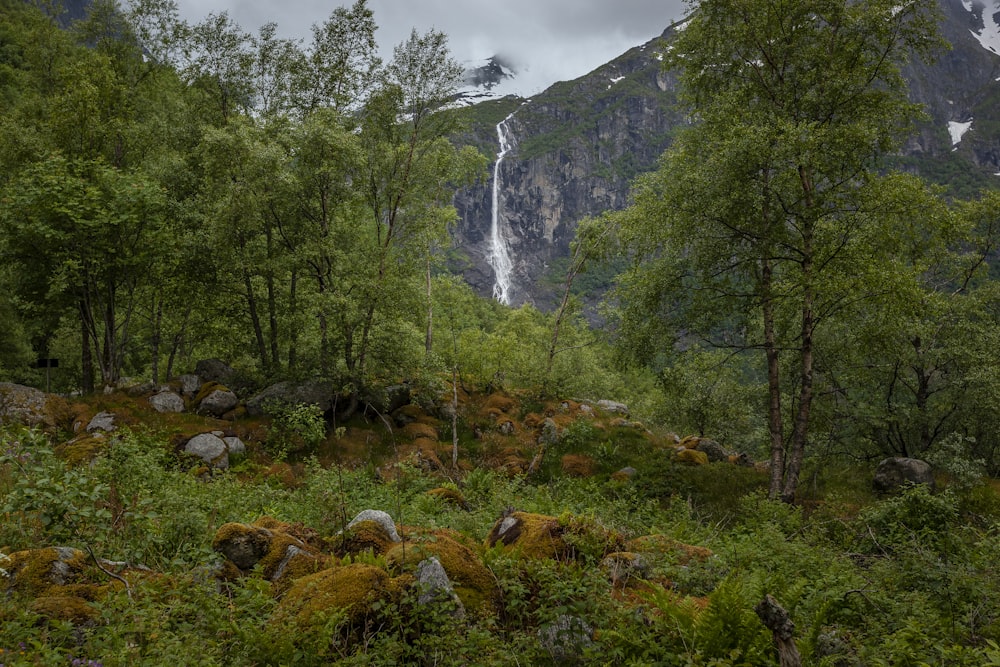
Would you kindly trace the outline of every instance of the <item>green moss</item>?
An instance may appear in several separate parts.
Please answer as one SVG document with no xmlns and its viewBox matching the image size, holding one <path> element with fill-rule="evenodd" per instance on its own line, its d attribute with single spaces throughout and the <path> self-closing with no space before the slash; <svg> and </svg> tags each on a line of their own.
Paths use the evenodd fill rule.
<svg viewBox="0 0 1000 667">
<path fill-rule="evenodd" d="M 274 622 L 290 624 L 301 629 L 314 629 L 316 625 L 325 624 L 332 614 L 341 613 L 348 627 L 357 629 L 378 616 L 378 602 L 384 603 L 396 601 L 412 578 L 394 579 L 383 569 L 366 564 L 352 564 L 321 571 L 296 580 L 282 599 L 275 614 Z"/>
<path fill-rule="evenodd" d="M 707 453 L 692 449 L 679 449 L 675 456 L 678 461 L 695 465 L 707 465 L 709 461 Z"/>
<path fill-rule="evenodd" d="M 41 615 L 51 620 L 72 622 L 77 625 L 92 622 L 98 618 L 99 611 L 84 598 L 72 595 L 47 595 L 36 598 L 32 601 L 29 608 L 33 612 Z"/>
<path fill-rule="evenodd" d="M 491 530 L 486 541 L 489 547 L 500 545 L 517 550 L 521 556 L 528 558 L 554 558 L 559 559 L 568 556 L 570 550 L 563 537 L 564 528 L 556 517 L 522 512 L 515 512 L 497 521 Z"/>
<path fill-rule="evenodd" d="M 386 560 L 393 571 L 411 573 L 421 561 L 432 556 L 436 557 L 452 582 L 455 591 L 467 611 L 474 614 L 489 614 L 494 608 L 498 593 L 495 578 L 485 566 L 477 553 L 461 542 L 462 537 L 455 532 L 441 529 L 413 535 L 413 541 L 396 545 L 386 553 Z"/>
<path fill-rule="evenodd" d="M 370 551 L 373 555 L 383 555 L 394 543 L 382 525 L 375 521 L 361 521 L 330 540 L 335 554 L 341 557 Z"/>
<path fill-rule="evenodd" d="M 85 567 L 87 558 L 84 552 L 77 549 L 49 547 L 15 552 L 10 555 L 4 566 L 8 573 L 8 587 L 29 595 L 38 595 L 56 586 L 60 586 L 75 582 L 81 577 Z"/>
</svg>

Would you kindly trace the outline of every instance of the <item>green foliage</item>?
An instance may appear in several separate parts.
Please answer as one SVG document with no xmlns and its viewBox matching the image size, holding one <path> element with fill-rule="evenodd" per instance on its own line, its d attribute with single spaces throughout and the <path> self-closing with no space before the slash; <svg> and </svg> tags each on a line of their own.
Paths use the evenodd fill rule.
<svg viewBox="0 0 1000 667">
<path fill-rule="evenodd" d="M 285 404 L 273 402 L 266 406 L 266 411 L 271 417 L 271 426 L 269 430 L 267 444 L 269 451 L 280 458 L 290 452 L 313 452 L 327 436 L 327 426 L 321 408 L 313 404 Z"/>
</svg>

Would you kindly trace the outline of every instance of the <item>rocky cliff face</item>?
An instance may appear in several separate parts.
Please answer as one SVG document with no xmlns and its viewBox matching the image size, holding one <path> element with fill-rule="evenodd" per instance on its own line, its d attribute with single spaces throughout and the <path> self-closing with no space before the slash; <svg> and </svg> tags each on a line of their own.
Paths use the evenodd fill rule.
<svg viewBox="0 0 1000 667">
<path fill-rule="evenodd" d="M 659 54 L 671 34 L 668 29 L 661 38 L 635 48 L 578 80 L 558 83 L 529 101 L 511 97 L 469 109 L 473 129 L 459 140 L 479 146 L 488 156 L 497 154 L 496 123 L 513 111 L 509 124 L 515 145 L 499 169 L 501 222 L 514 263 L 512 301 L 515 306 L 527 302 L 549 310 L 558 300 L 570 244 L 579 220 L 627 205 L 630 182 L 639 174 L 654 169 L 657 159 L 669 144 L 673 130 L 686 121 L 676 103 L 674 75 L 661 69 Z M 992 0 L 989 8 L 962 0 L 941 0 L 943 35 L 954 47 L 932 64 L 914 64 L 907 68 L 912 98 L 926 105 L 930 118 L 907 144 L 899 165 L 951 185 L 958 194 L 969 194 L 979 187 L 1000 183 L 993 174 L 1000 172 L 1000 37 L 1000 13 Z M 481 295 L 491 294 L 494 274 L 486 261 L 490 240 L 492 183 L 486 182 L 458 193 L 454 201 L 461 219 L 453 235 L 460 254 L 454 265 Z M 956 143 L 954 136 L 972 121 Z"/>
</svg>

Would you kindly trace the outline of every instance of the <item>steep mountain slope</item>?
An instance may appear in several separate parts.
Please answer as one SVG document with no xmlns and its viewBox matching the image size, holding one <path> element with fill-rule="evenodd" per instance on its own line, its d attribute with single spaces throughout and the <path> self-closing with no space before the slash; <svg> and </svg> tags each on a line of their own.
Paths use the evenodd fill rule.
<svg viewBox="0 0 1000 667">
<path fill-rule="evenodd" d="M 547 310 L 556 302 L 570 243 L 580 219 L 626 206 L 630 182 L 638 174 L 653 169 L 675 129 L 686 120 L 676 104 L 674 75 L 662 70 L 659 53 L 670 39 L 669 29 L 658 39 L 637 47 L 575 81 L 558 83 L 529 101 L 511 97 L 467 109 L 472 129 L 459 140 L 476 145 L 488 154 L 497 154 L 497 123 L 513 112 L 507 126 L 514 146 L 499 168 L 499 224 L 514 263 L 511 300 L 515 305 L 528 302 Z M 1000 171 L 1000 10 L 993 0 L 988 7 L 963 0 L 940 0 L 943 18 L 941 32 L 953 47 L 932 64 L 914 63 L 906 69 L 913 99 L 926 105 L 929 117 L 898 158 L 898 165 L 948 185 L 955 194 L 966 196 L 987 185 L 1000 185 L 995 174 Z M 484 183 L 460 192 L 454 200 L 462 220 L 454 232 L 458 253 L 453 264 L 481 294 L 492 292 L 493 272 L 486 260 L 491 248 L 492 183 Z"/>
</svg>

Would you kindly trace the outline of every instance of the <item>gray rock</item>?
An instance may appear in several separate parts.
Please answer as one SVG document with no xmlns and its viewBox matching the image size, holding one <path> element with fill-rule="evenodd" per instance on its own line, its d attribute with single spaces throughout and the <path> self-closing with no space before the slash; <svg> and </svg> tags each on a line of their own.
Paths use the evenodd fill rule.
<svg viewBox="0 0 1000 667">
<path fill-rule="evenodd" d="M 181 396 L 171 391 L 163 391 L 150 397 L 149 402 L 156 411 L 160 413 L 182 413 L 185 409 L 184 401 Z"/>
<path fill-rule="evenodd" d="M 615 473 L 615 476 L 624 477 L 628 479 L 631 479 L 635 477 L 637 473 L 637 471 L 634 467 L 628 466 L 621 469 Z"/>
<path fill-rule="evenodd" d="M 268 529 L 252 526 L 246 526 L 247 530 L 234 533 L 215 545 L 215 549 L 232 562 L 241 570 L 246 571 L 252 569 L 268 552 L 273 535 Z"/>
<path fill-rule="evenodd" d="M 109 432 L 113 431 L 117 428 L 114 423 L 115 419 L 115 414 L 108 412 L 100 412 L 91 419 L 86 428 L 87 433 L 92 433 L 96 431 Z"/>
<path fill-rule="evenodd" d="M 615 585 L 624 585 L 631 579 L 647 577 L 649 570 L 649 564 L 641 554 L 626 552 L 616 552 L 608 555 L 601 561 L 600 565 Z"/>
<path fill-rule="evenodd" d="M 316 405 L 325 412 L 331 409 L 334 403 L 334 393 L 331 383 L 319 381 L 310 381 L 298 383 L 283 381 L 270 386 L 250 399 L 246 403 L 247 412 L 253 416 L 264 415 L 269 403 L 275 403 L 285 405 Z"/>
<path fill-rule="evenodd" d="M 892 492 L 907 483 L 924 484 L 932 489 L 936 488 L 932 468 L 927 462 L 917 459 L 902 457 L 893 457 L 885 459 L 879 463 L 875 472 L 873 483 L 874 488 L 877 492 L 884 493 Z"/>
<path fill-rule="evenodd" d="M 515 427 L 512 421 L 506 420 L 501 423 L 500 424 L 498 429 L 501 434 L 506 435 L 512 435 L 515 431 Z"/>
<path fill-rule="evenodd" d="M 246 452 L 246 444 L 238 437 L 234 436 L 222 437 L 226 445 L 230 458 L 240 458 L 244 456 Z"/>
<path fill-rule="evenodd" d="M 550 418 L 546 418 L 543 422 L 541 432 L 539 436 L 539 444 L 546 446 L 551 446 L 556 445 L 559 441 L 559 430 L 557 425 L 554 420 Z"/>
<path fill-rule="evenodd" d="M 199 412 L 211 415 L 217 417 L 221 417 L 235 408 L 239 405 L 239 400 L 235 393 L 227 389 L 216 389 L 203 398 L 198 407 Z"/>
<path fill-rule="evenodd" d="M 537 635 L 541 645 L 550 655 L 557 664 L 571 664 L 579 662 L 583 656 L 585 650 L 593 645 L 593 629 L 581 618 L 569 615 L 561 615 L 553 622 L 539 628 Z"/>
<path fill-rule="evenodd" d="M 364 521 L 373 521 L 379 524 L 385 531 L 392 541 L 397 543 L 402 541 L 397 531 L 392 517 L 384 511 L 367 509 L 357 514 L 348 524 L 345 528 L 349 529 L 355 525 Z"/>
<path fill-rule="evenodd" d="M 378 414 L 389 414 L 410 403 L 411 397 L 409 386 L 404 384 L 389 385 L 381 390 L 374 389 L 366 391 L 362 399 L 368 411 Z"/>
<path fill-rule="evenodd" d="M 464 606 L 454 591 L 452 583 L 443 567 L 436 557 L 432 556 L 420 562 L 417 566 L 415 574 L 417 586 L 420 592 L 417 601 L 421 605 L 426 605 L 438 600 L 451 600 L 455 605 L 454 617 L 465 618 L 465 611 Z"/>
<path fill-rule="evenodd" d="M 715 462 L 728 461 L 729 453 L 722 445 L 715 441 L 707 438 L 701 438 L 698 443 L 695 449 L 706 454 L 710 462 Z"/>
<path fill-rule="evenodd" d="M 51 419 L 46 410 L 47 396 L 43 391 L 34 388 L 6 382 L 2 382 L 0 386 L 0 421 L 8 421 L 21 423 L 28 426 L 52 426 Z"/>
<path fill-rule="evenodd" d="M 193 397 L 197 394 L 203 383 L 202 379 L 197 374 L 185 374 L 178 377 L 177 381 L 180 386 L 181 393 L 185 396 L 189 398 Z"/>
<path fill-rule="evenodd" d="M 201 378 L 204 382 L 216 382 L 226 385 L 235 377 L 236 371 L 226 363 L 218 359 L 208 359 L 197 362 L 195 370 L 195 374 Z"/>
<path fill-rule="evenodd" d="M 184 448 L 185 453 L 201 458 L 205 463 L 220 469 L 227 469 L 229 465 L 228 449 L 225 441 L 211 433 L 204 433 L 195 436 L 188 441 Z"/>
<path fill-rule="evenodd" d="M 619 414 L 627 416 L 629 413 L 628 407 L 624 404 L 609 400 L 599 400 L 597 403 L 597 407 L 609 413 Z"/>
</svg>

